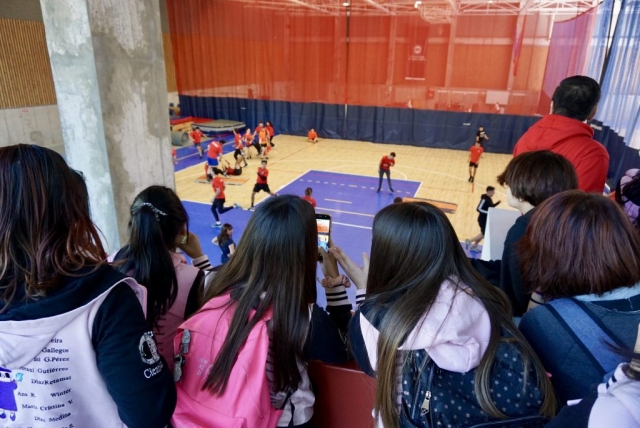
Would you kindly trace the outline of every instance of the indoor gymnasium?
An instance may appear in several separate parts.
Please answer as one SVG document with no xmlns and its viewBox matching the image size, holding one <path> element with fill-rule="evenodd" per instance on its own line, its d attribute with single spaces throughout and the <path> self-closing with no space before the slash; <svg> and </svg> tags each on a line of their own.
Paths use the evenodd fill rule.
<svg viewBox="0 0 640 428">
<path fill-rule="evenodd" d="M 629 0 L 0 0 L 0 427 L 328 427 L 640 427 L 640 1 Z"/>
</svg>

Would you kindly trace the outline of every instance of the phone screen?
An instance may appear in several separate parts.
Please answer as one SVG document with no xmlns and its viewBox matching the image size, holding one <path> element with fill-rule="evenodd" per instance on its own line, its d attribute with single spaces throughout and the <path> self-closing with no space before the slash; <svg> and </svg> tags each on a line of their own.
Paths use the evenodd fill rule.
<svg viewBox="0 0 640 428">
<path fill-rule="evenodd" d="M 331 219 L 330 215 L 326 214 L 317 214 L 316 217 L 318 236 L 318 246 L 323 248 L 328 251 L 329 247 L 329 239 L 331 227 Z"/>
</svg>

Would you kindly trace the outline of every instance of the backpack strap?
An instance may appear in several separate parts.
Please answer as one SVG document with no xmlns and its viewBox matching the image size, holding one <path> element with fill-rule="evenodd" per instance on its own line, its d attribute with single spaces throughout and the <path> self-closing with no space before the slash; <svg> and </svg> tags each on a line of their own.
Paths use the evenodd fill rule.
<svg viewBox="0 0 640 428">
<path fill-rule="evenodd" d="M 626 360 L 610 349 L 610 345 L 624 346 L 620 341 L 583 303 L 572 298 L 560 298 L 552 301 L 545 305 L 556 318 L 567 330 L 581 347 L 586 355 L 594 362 L 600 373 L 604 375 Z"/>
</svg>

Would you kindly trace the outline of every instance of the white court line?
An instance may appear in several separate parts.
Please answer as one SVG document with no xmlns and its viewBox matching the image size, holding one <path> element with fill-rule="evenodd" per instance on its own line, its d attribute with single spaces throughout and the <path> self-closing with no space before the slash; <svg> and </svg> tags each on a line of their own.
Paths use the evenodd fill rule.
<svg viewBox="0 0 640 428">
<path fill-rule="evenodd" d="M 301 174 L 297 177 L 293 179 L 281 186 L 276 190 L 276 192 L 280 191 L 284 188 L 292 184 L 298 179 L 309 173 L 312 170 L 307 170 L 307 171 Z M 309 182 L 311 182 L 310 179 Z"/>
<path fill-rule="evenodd" d="M 178 161 L 189 158 L 190 157 L 198 155 L 197 151 L 196 153 L 191 154 L 180 158 L 177 158 Z"/>
<path fill-rule="evenodd" d="M 357 185 L 353 185 L 349 184 L 348 186 L 350 187 L 357 188 L 358 186 Z"/>
<path fill-rule="evenodd" d="M 341 213 L 348 214 L 363 216 L 370 217 L 375 217 L 375 215 L 362 213 L 353 212 L 341 210 L 318 207 L 317 206 L 317 210 L 323 210 Z"/>
<path fill-rule="evenodd" d="M 342 203 L 352 204 L 353 203 L 349 201 L 345 201 L 332 199 L 325 198 L 326 201 L 328 201 Z"/>
<path fill-rule="evenodd" d="M 371 227 L 355 225 L 343 223 L 335 222 L 333 222 L 333 224 L 342 225 L 344 226 L 358 228 L 371 230 L 372 229 Z"/>
<path fill-rule="evenodd" d="M 406 174 L 403 173 L 397 169 L 393 170 L 397 173 L 402 175 L 403 177 L 404 175 L 404 179 L 408 181 L 409 181 L 406 175 Z"/>
<path fill-rule="evenodd" d="M 415 192 L 413 197 L 416 198 L 418 194 L 421 189 L 423 183 L 421 181 L 416 191 Z"/>
<path fill-rule="evenodd" d="M 338 169 L 342 168 L 347 166 L 354 165 L 360 166 L 364 164 L 370 165 L 372 162 L 360 161 L 352 161 L 346 162 L 342 161 L 345 162 L 334 167 L 329 168 L 325 170 L 311 170 L 311 171 L 335 173 L 360 177 L 379 178 L 379 175 L 373 175 L 357 174 L 338 171 Z M 403 180 L 398 178 L 397 180 L 419 183 L 421 182 L 414 180 L 409 180 L 405 174 L 401 172 L 396 170 L 400 174 L 406 178 Z M 329 161 L 335 164 L 340 162 L 339 158 L 338 160 L 331 160 Z M 418 168 L 412 168 L 420 170 L 431 171 Z M 317 161 L 327 161 L 323 159 Z M 403 166 L 402 168 L 411 168 Z M 288 163 L 288 160 L 283 161 Z"/>
<path fill-rule="evenodd" d="M 463 181 L 464 183 L 465 179 L 455 175 L 440 172 L 428 169 L 406 166 L 402 166 L 403 169 L 410 169 L 442 176 L 450 178 L 454 180 Z M 347 173 L 339 171 L 339 169 L 353 165 L 371 164 L 371 162 L 361 161 L 349 161 L 323 171 L 325 172 L 334 172 L 342 174 L 353 175 L 358 175 L 358 174 Z M 422 181 L 410 180 L 407 179 L 406 181 L 415 182 L 420 184 L 420 188 L 423 185 Z M 497 194 L 501 194 L 506 198 L 506 193 L 499 190 L 495 190 Z M 339 160 L 325 159 L 321 161 L 334 162 L 339 162 Z M 375 176 L 365 175 L 359 175 L 359 176 L 371 177 L 376 178 Z M 484 187 L 484 185 L 478 182 L 479 183 L 474 183 L 480 185 L 480 187 Z M 417 198 L 417 191 L 416 194 Z"/>
</svg>

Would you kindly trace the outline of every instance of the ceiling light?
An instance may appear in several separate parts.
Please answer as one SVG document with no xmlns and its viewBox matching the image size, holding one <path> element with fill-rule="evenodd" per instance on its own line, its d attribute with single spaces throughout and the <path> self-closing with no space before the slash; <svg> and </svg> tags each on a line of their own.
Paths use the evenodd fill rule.
<svg viewBox="0 0 640 428">
<path fill-rule="evenodd" d="M 417 5 L 421 5 L 422 3 L 422 1 L 420 0 L 418 0 L 414 3 Z"/>
<path fill-rule="evenodd" d="M 343 6 L 346 7 L 350 6 L 350 3 L 348 2 L 343 2 Z"/>
</svg>

